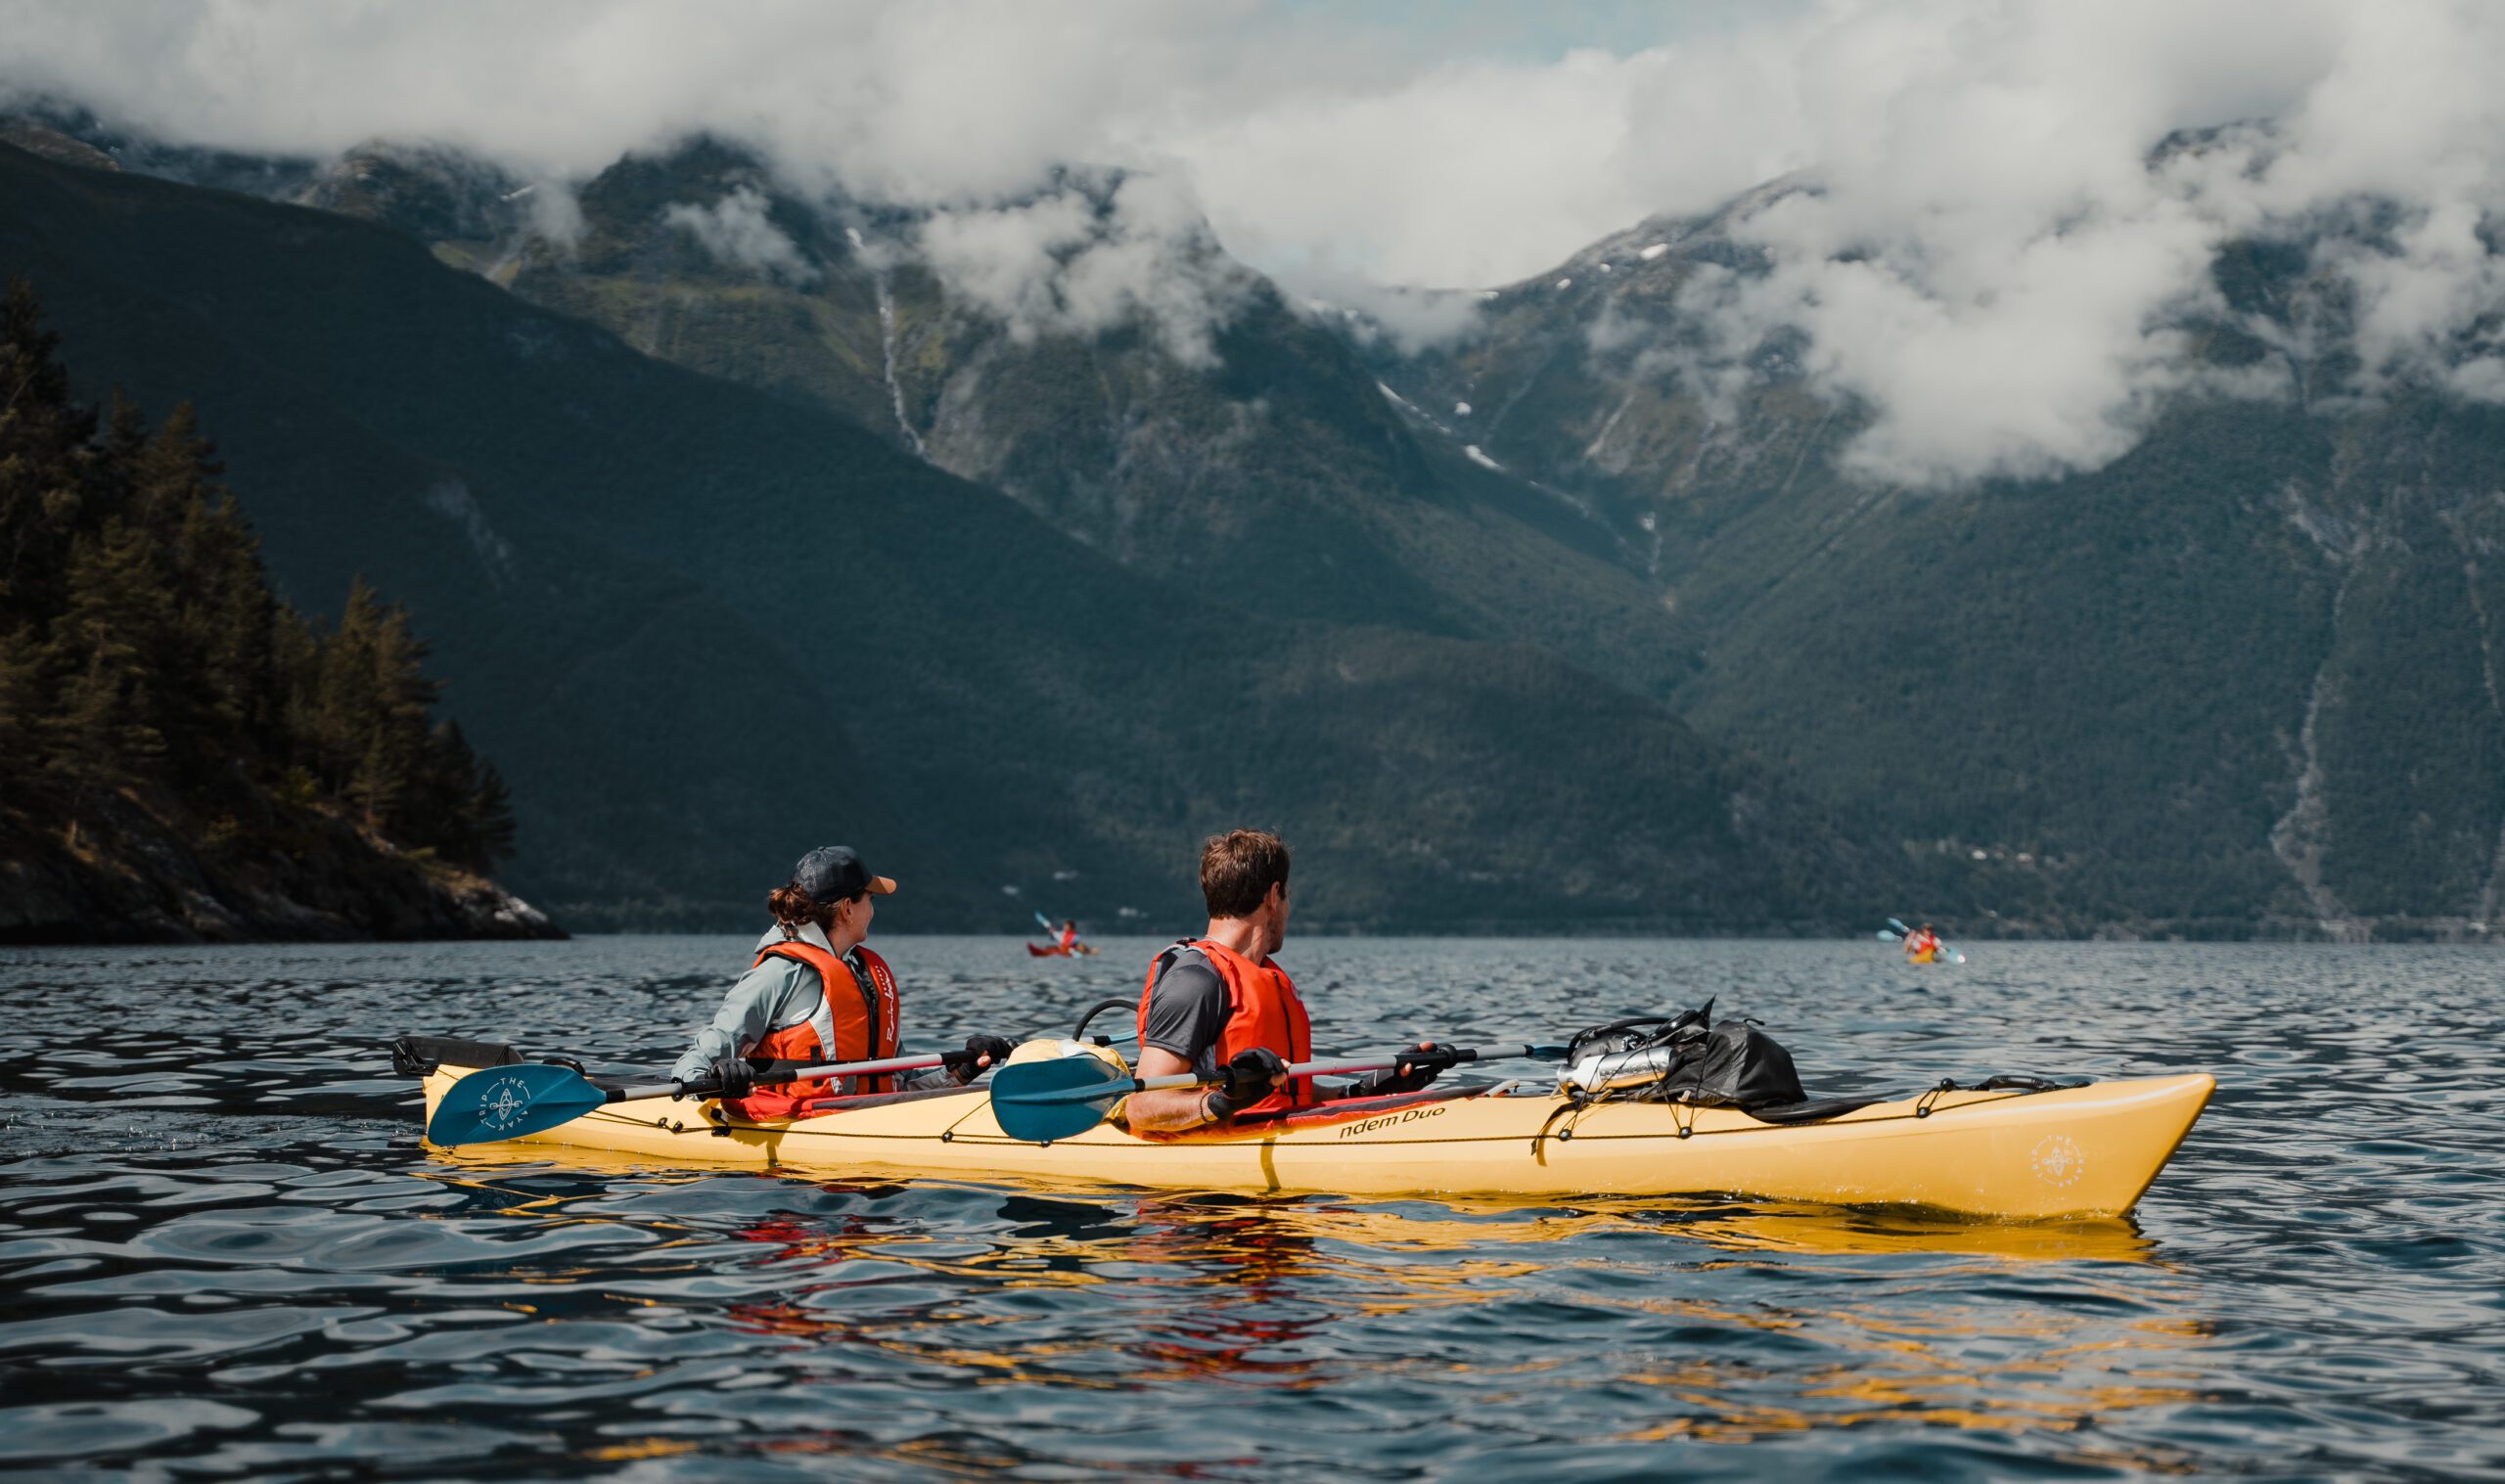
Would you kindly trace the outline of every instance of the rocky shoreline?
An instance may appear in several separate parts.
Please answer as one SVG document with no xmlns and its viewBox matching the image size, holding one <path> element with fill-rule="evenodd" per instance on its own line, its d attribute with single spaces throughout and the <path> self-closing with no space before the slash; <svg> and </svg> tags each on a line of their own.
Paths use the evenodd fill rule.
<svg viewBox="0 0 2505 1484">
<path fill-rule="evenodd" d="M 107 802 L 74 840 L 45 833 L 0 833 L 0 943 L 27 945 L 456 939 L 556 939 L 568 936 L 548 916 L 486 878 L 379 838 L 337 814 L 323 810 L 290 819 L 284 850 L 272 850 L 258 832 L 250 848 L 214 824 L 199 829 L 121 795 Z"/>
</svg>

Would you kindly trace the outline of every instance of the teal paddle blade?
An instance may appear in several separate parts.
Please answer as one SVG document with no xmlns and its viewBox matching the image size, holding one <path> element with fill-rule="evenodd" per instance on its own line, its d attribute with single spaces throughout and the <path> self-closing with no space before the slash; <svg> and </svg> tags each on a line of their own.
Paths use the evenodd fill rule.
<svg viewBox="0 0 2505 1484">
<path fill-rule="evenodd" d="M 1008 1137 L 1025 1142 L 1044 1143 L 1073 1136 L 1099 1125 L 1118 1101 L 1132 1091 L 1132 1079 L 1116 1066 L 1095 1057 L 1071 1057 L 1009 1064 L 992 1074 L 989 1101 L 997 1122 Z"/>
<path fill-rule="evenodd" d="M 523 1063 L 476 1071 L 458 1081 L 439 1102 L 427 1126 L 427 1140 L 440 1147 L 517 1139 L 552 1128 L 607 1104 L 606 1095 L 583 1077 L 564 1067 L 542 1063 Z"/>
</svg>

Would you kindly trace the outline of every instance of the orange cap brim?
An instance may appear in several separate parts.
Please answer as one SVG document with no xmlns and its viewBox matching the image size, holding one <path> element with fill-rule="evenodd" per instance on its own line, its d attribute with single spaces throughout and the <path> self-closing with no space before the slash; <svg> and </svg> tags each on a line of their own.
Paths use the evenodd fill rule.
<svg viewBox="0 0 2505 1484">
<path fill-rule="evenodd" d="M 881 877 L 872 877 L 866 889 L 871 893 L 879 895 L 893 894 L 896 890 L 896 882 L 891 878 Z"/>
</svg>

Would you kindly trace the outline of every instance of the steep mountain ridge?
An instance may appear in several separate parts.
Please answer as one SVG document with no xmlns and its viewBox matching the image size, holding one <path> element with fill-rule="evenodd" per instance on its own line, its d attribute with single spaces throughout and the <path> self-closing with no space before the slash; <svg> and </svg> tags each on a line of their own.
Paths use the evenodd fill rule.
<svg viewBox="0 0 2505 1484">
<path fill-rule="evenodd" d="M 1377 373 L 1415 403 L 1492 409 L 1466 432 L 1491 456 L 1584 502 L 1635 543 L 1704 659 L 1675 697 L 1696 722 L 1959 854 L 1980 851 L 2046 877 L 2059 927 L 2117 922 L 2147 931 L 2478 932 L 2496 915 L 2504 810 L 2493 557 L 2505 410 L 2404 389 L 2371 401 L 2346 397 L 2344 292 L 2300 240 L 2231 244 L 2211 271 L 2224 310 L 2183 322 L 2203 366 L 2223 371 L 2278 355 L 2306 400 L 2178 395 L 2129 453 L 2093 472 L 1931 494 L 1846 476 L 1838 458 L 1867 413 L 1812 392 L 1782 335 L 1759 346 L 1732 411 L 1697 394 L 1693 354 L 1705 331 L 1679 292 L 1699 271 L 1759 269 L 1728 225 L 1795 185 L 1779 181 L 1707 218 L 1649 221 L 1488 300 L 1475 334 L 1436 352 L 1378 358 Z"/>
<path fill-rule="evenodd" d="M 912 884 L 922 924 L 1014 926 L 1026 908 L 1000 888 L 1062 878 L 1055 910 L 1188 920 L 1190 843 L 1207 829 L 1249 821 L 1282 826 L 1299 844 L 1307 922 L 1380 927 L 1592 923 L 1767 928 L 1831 923 L 1899 868 L 1751 764 L 1720 755 L 1668 713 L 1524 647 L 1275 620 L 1114 563 L 1000 495 L 956 479 L 823 409 L 687 372 L 446 265 L 405 235 L 342 217 L 0 153 L 0 270 L 37 282 L 79 366 L 155 405 L 195 394 L 285 587 L 318 600 L 363 569 L 412 606 L 455 709 L 511 779 L 524 843 L 513 883 L 574 924 L 744 920 L 779 863 L 839 831 Z"/>
<path fill-rule="evenodd" d="M 1270 284 L 1228 258 L 1203 225 L 1160 265 L 1225 302 L 1208 326 L 1208 359 L 1186 360 L 1142 307 L 1084 335 L 1019 323 L 952 289 L 925 250 L 931 215 L 791 194 L 753 152 L 702 135 L 660 153 L 627 157 L 579 186 L 568 236 L 546 234 L 524 185 L 494 166 L 439 150 L 378 143 L 327 163 L 272 164 L 267 195 L 393 226 L 536 304 L 607 327 L 643 352 L 844 415 L 934 466 L 1008 493 L 1069 534 L 1144 573 L 1199 585 L 1213 601 L 1310 620 L 1383 624 L 1461 638 L 1531 638 L 1644 696 L 1664 697 L 1695 663 L 1653 595 L 1619 563 L 1616 541 L 1571 501 L 1420 441 L 1340 337 L 1289 307 Z M 1114 234 L 1120 175 L 1071 170 L 1043 188 L 1044 203 L 1082 202 L 1099 234 Z M 133 168 L 173 175 L 204 171 L 189 153 L 119 142 Z M 220 157 L 220 178 L 252 178 Z"/>
</svg>

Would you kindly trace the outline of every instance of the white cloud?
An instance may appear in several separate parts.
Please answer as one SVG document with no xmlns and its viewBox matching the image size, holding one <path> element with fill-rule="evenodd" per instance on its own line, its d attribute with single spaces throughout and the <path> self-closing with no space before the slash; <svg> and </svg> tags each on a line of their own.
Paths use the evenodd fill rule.
<svg viewBox="0 0 2505 1484">
<path fill-rule="evenodd" d="M 818 269 L 803 255 L 789 235 L 771 221 L 768 198 L 752 187 L 742 185 L 708 206 L 690 202 L 671 203 L 663 212 L 664 223 L 686 230 L 718 260 L 750 268 L 794 285 L 807 285 L 819 277 Z"/>
<path fill-rule="evenodd" d="M 2319 2 L 2026 7 L 1971 1 L 1915 8 L 1838 7 L 1802 24 L 1790 51 L 1805 187 L 1754 207 L 1731 231 L 1769 264 L 1763 274 L 1700 273 L 1683 295 L 1706 349 L 1648 353 L 1724 404 L 1771 335 L 1797 337 L 1799 369 L 1814 389 L 1868 409 L 1870 422 L 1845 454 L 1848 467 L 1871 478 L 1928 484 L 2095 469 L 2128 450 L 2169 394 L 2285 395 L 2292 382 L 2283 361 L 2229 375 L 2195 369 L 2181 326 L 2188 315 L 2228 315 L 2210 280 L 2217 248 L 2239 236 L 2328 236 L 2314 265 L 2354 288 L 2353 340 L 2368 392 L 2410 379 L 2483 397 L 2496 380 L 2480 365 L 2451 366 L 2505 304 L 2505 266 L 2491 249 L 2505 202 L 2505 122 L 2484 78 L 2505 49 L 2505 13 L 2405 2 L 2363 10 Z M 1627 329 L 1606 321 L 1592 328 L 1595 346 L 1622 345 Z"/>
<path fill-rule="evenodd" d="M 699 127 L 757 144 L 782 188 L 931 212 L 919 242 L 958 289 L 1030 334 L 1148 317 L 1186 358 L 1205 359 L 1244 288 L 1203 250 L 1199 209 L 1228 248 L 1306 296 L 1365 312 L 1412 343 L 1466 324 L 1468 298 L 1403 292 L 1540 281 L 1581 247 L 1652 215 L 1700 213 L 1788 171 L 1816 185 L 1754 212 L 1736 232 L 1772 266 L 1761 278 L 1701 278 L 1687 300 L 1703 321 L 1678 342 L 1624 347 L 1724 388 L 1767 333 L 1793 337 L 1811 387 L 1871 412 L 1849 460 L 1870 476 L 1930 482 L 2091 468 L 2129 447 L 2161 400 L 2196 384 L 2174 323 L 2189 309 L 2218 310 L 2208 276 L 2216 246 L 2242 235 L 2339 229 L 2316 267 L 2351 287 L 2364 392 L 2408 380 L 2494 397 L 2505 354 L 2490 334 L 2505 293 L 2494 246 L 2505 210 L 2505 9 L 2434 0 L 1943 0 L 1729 8 L 1697 24 L 1662 7 L 1596 48 L 1543 53 L 1487 41 L 1459 18 L 1225 0 L 1042 6 L 960 0 L 886 5 L 752 0 L 725 11 L 660 0 L 303 4 L 217 0 L 178 9 L 0 0 L 0 81 L 66 94 L 156 132 L 241 149 L 339 150 L 371 138 L 433 140 L 490 155 L 527 180 L 569 180 Z M 770 222 L 715 208 L 687 226 L 728 256 L 782 272 Z M 1128 172 L 1105 210 L 1052 174 L 1070 165 Z M 2169 136 L 2224 130 L 2210 146 L 2152 161 Z M 1614 322 L 1596 332 L 1614 345 L 1642 327 Z"/>
<path fill-rule="evenodd" d="M 585 225 L 579 202 L 570 187 L 562 180 L 542 180 L 527 186 L 526 216 L 530 231 L 562 251 L 571 253 L 578 243 Z"/>
<path fill-rule="evenodd" d="M 1013 205 L 935 210 L 919 226 L 918 243 L 925 260 L 960 292 L 1006 321 L 1021 338 L 1049 331 L 1090 336 L 1137 316 L 1155 325 L 1169 352 L 1188 365 L 1214 363 L 1213 337 L 1252 287 L 1250 278 L 1216 251 L 1189 190 L 1172 176 L 1142 174 L 1121 178 L 1101 209 L 1085 191 L 1074 187 Z"/>
</svg>

